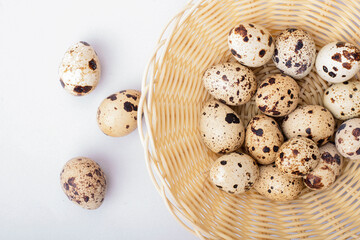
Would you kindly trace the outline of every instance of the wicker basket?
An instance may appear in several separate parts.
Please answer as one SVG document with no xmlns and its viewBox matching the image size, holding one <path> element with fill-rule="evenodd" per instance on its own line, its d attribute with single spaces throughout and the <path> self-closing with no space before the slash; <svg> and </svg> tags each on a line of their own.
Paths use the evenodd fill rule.
<svg viewBox="0 0 360 240">
<path fill-rule="evenodd" d="M 360 0 L 354 0 L 237 0 L 205 0 L 195 3 L 190 1 L 183 11 L 175 16 L 166 28 L 158 41 L 158 45 L 146 69 L 142 85 L 142 95 L 139 108 L 139 132 L 145 151 L 146 161 L 151 178 L 170 211 L 182 225 L 202 239 L 360 239 L 360 198 L 360 185 L 359 162 L 348 162 L 343 173 L 332 187 L 325 191 L 304 191 L 299 199 L 286 202 L 275 202 L 266 199 L 253 190 L 238 196 L 230 195 L 219 190 L 209 182 L 208 171 L 212 163 L 218 156 L 207 149 L 201 139 L 199 129 L 199 112 L 204 102 L 210 98 L 202 84 L 201 78 L 206 68 L 214 64 L 231 60 L 231 56 L 227 43 L 227 35 L 231 27 L 242 21 L 251 22 L 263 25 L 275 36 L 289 26 L 297 26 L 311 33 L 314 37 L 318 49 L 325 44 L 333 41 L 340 40 L 358 44 L 359 32 Z M 322 104 L 323 91 L 328 87 L 328 83 L 318 77 L 314 71 L 298 82 L 302 89 L 300 94 L 304 104 Z M 235 109 L 246 124 L 257 111 L 253 101 Z M 271 62 L 262 67 L 253 69 L 260 81 L 270 74 L 279 72 Z M 146 129 L 142 127 L 141 116 L 143 112 Z"/>
</svg>

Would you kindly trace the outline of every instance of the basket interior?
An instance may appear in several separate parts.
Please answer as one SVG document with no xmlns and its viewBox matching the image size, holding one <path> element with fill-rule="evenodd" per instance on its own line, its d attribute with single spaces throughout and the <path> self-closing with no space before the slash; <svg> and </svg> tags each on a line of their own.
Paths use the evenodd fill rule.
<svg viewBox="0 0 360 240">
<path fill-rule="evenodd" d="M 200 110 L 204 102 L 211 98 L 203 87 L 201 79 L 204 72 L 209 66 L 220 62 L 233 61 L 227 45 L 227 34 L 232 27 L 241 22 L 251 22 L 264 26 L 275 36 L 289 26 L 302 28 L 312 34 L 318 49 L 327 43 L 334 41 L 346 41 L 358 45 L 359 33 L 360 2 L 355 0 L 351 1 L 272 0 L 256 1 L 215 0 L 202 2 L 193 8 L 189 9 L 171 34 L 161 56 L 156 60 L 152 76 L 154 80 L 151 100 L 147 103 L 150 109 L 149 116 L 153 147 L 151 153 L 153 162 L 168 194 L 163 196 L 171 199 L 175 213 L 189 222 L 202 239 L 270 239 L 278 237 L 282 239 L 351 239 L 360 236 L 359 202 L 360 174 L 356 174 L 360 162 L 349 162 L 335 184 L 329 190 L 314 192 L 305 190 L 299 199 L 286 202 L 275 202 L 266 199 L 253 190 L 238 196 L 230 195 L 219 190 L 209 182 L 208 171 L 212 163 L 219 155 L 212 153 L 202 142 L 199 129 Z M 308 76 L 298 82 L 301 87 L 302 104 L 322 104 L 323 91 L 328 87 L 328 83 L 318 77 L 314 70 Z M 257 112 L 253 100 L 245 105 L 234 108 L 239 114 L 245 125 Z M 264 66 L 253 70 L 259 82 L 272 73 L 280 73 L 271 62 Z"/>
</svg>

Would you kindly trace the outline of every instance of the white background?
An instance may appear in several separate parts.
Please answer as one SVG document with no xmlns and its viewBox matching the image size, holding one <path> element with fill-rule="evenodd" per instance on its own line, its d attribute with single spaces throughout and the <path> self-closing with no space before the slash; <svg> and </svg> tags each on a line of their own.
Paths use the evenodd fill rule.
<svg viewBox="0 0 360 240">
<path fill-rule="evenodd" d="M 125 89 L 140 89 L 143 70 L 154 49 L 158 37 L 168 20 L 184 7 L 186 0 L 128 0 L 114 1 L 65 0 L 57 1 L 35 0 L 0 0 L 0 184 L 0 239 L 124 239 L 189 240 L 197 238 L 181 227 L 170 214 L 151 182 L 146 169 L 142 148 L 137 131 L 123 138 L 113 138 L 105 136 L 98 128 L 96 120 L 97 107 L 104 98 L 117 91 Z M 82 209 L 68 200 L 60 187 L 59 174 L 66 161 L 77 156 L 87 156 L 98 162 L 108 177 L 108 190 L 103 204 L 99 209 L 91 211 Z M 63 90 L 59 82 L 58 67 L 63 55 L 69 46 L 80 40 L 86 41 L 92 45 L 98 53 L 102 66 L 102 78 L 97 88 L 88 96 L 74 97 Z"/>
</svg>

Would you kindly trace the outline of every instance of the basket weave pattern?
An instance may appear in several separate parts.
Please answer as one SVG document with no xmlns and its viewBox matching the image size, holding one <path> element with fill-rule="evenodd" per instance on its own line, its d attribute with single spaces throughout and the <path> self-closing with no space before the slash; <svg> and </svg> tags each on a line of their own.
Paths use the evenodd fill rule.
<svg viewBox="0 0 360 240">
<path fill-rule="evenodd" d="M 161 35 L 154 53 L 146 69 L 142 85 L 142 96 L 140 101 L 138 123 L 140 136 L 144 147 L 147 166 L 151 177 L 156 187 L 172 214 L 182 225 L 202 239 L 282 239 L 359 239 L 360 233 L 360 185 L 359 162 L 348 162 L 341 176 L 330 189 L 318 192 L 305 190 L 299 199 L 286 202 L 277 202 L 268 200 L 253 190 L 238 196 L 227 194 L 214 187 L 209 180 L 208 171 L 212 163 L 219 155 L 211 152 L 202 142 L 199 129 L 200 110 L 204 102 L 210 98 L 202 84 L 202 75 L 209 66 L 220 62 L 233 61 L 227 45 L 227 34 L 232 27 L 241 22 L 250 22 L 262 25 L 275 36 L 288 27 L 300 27 L 313 35 L 318 50 L 327 43 L 334 41 L 345 41 L 359 45 L 360 1 L 356 0 L 251 0 L 204 0 L 195 3 L 191 0 L 185 8 L 174 17 Z M 313 70 L 308 76 L 298 82 L 301 88 L 302 104 L 322 104 L 323 91 L 328 87 L 328 83 L 321 79 Z M 257 113 L 254 100 L 235 109 L 245 124 Z M 253 70 L 259 82 L 273 73 L 279 73 L 272 62 L 264 66 Z M 146 130 L 141 122 L 145 120 Z"/>
</svg>

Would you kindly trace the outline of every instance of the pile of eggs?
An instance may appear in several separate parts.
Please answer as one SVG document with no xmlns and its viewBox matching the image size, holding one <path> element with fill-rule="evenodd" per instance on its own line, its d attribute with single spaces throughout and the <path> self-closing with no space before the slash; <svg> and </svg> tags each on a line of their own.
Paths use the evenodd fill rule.
<svg viewBox="0 0 360 240">
<path fill-rule="evenodd" d="M 240 194 L 253 188 L 260 194 L 270 199 L 280 201 L 296 199 L 306 187 L 312 190 L 321 190 L 329 188 L 342 172 L 345 158 L 352 160 L 360 160 L 360 117 L 360 82 L 351 80 L 360 69 L 360 50 L 352 44 L 343 42 L 335 42 L 327 44 L 316 54 L 315 42 L 309 33 L 298 28 L 289 28 L 282 32 L 274 39 L 266 29 L 259 25 L 242 23 L 231 29 L 228 36 L 228 43 L 231 54 L 237 61 L 217 64 L 207 69 L 203 76 L 204 88 L 215 98 L 205 103 L 201 111 L 200 124 L 200 131 L 203 142 L 212 151 L 222 155 L 212 165 L 210 172 L 210 180 L 218 188 L 230 194 Z M 301 90 L 297 82 L 309 74 L 314 67 L 321 78 L 332 84 L 324 93 L 323 99 L 324 105 L 301 105 L 300 94 Z M 245 104 L 253 99 L 260 113 L 252 118 L 246 126 L 238 115 L 231 107 Z M 269 76 L 258 84 L 255 75 L 249 67 L 259 67 L 272 60 L 281 73 Z M 335 119 L 345 121 L 336 129 Z M 331 142 L 335 133 L 335 144 Z"/>
<path fill-rule="evenodd" d="M 86 157 L 77 157 L 68 161 L 64 166 L 60 174 L 60 178 L 61 186 L 68 199 L 74 203 L 86 209 L 97 209 L 103 203 L 106 191 L 107 184 L 105 174 L 98 163 Z M 98 84 L 101 74 L 101 67 L 99 59 L 95 51 L 91 45 L 83 41 L 81 41 L 71 46 L 66 52 L 59 67 L 59 73 L 61 86 L 69 93 L 76 96 L 83 96 L 88 94 L 94 90 Z M 97 120 L 99 128 L 104 134 L 114 137 L 119 137 L 127 135 L 136 129 L 137 125 L 137 114 L 140 97 L 140 92 L 135 90 L 123 90 L 112 94 L 103 100 L 97 111 Z"/>
</svg>

